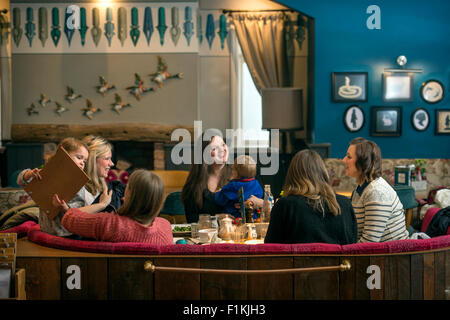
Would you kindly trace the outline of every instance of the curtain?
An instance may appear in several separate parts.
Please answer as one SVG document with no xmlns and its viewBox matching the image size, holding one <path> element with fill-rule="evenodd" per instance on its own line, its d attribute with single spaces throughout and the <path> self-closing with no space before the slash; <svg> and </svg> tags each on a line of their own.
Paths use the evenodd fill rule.
<svg viewBox="0 0 450 320">
<path fill-rule="evenodd" d="M 242 53 L 247 64 L 256 87 L 260 92 L 262 88 L 281 87 L 292 86 L 286 50 L 284 27 L 285 28 L 284 14 L 280 12 L 272 13 L 232 13 L 231 15 L 234 28 L 241 47 Z"/>
</svg>

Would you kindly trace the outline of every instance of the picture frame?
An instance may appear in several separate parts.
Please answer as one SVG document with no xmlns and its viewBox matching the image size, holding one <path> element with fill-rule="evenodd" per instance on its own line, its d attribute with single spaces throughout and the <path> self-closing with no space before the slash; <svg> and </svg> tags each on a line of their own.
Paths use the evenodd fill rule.
<svg viewBox="0 0 450 320">
<path fill-rule="evenodd" d="M 361 130 L 365 123 L 365 115 L 363 109 L 358 105 L 351 105 L 345 110 L 343 118 L 344 125 L 346 129 L 350 132 L 357 132 Z"/>
<path fill-rule="evenodd" d="M 422 83 L 420 90 L 420 92 L 422 99 L 426 102 L 430 104 L 434 104 L 440 102 L 444 97 L 444 88 L 443 84 L 439 81 L 434 79 L 430 79 Z"/>
<path fill-rule="evenodd" d="M 332 102 L 367 102 L 368 98 L 368 72 L 332 72 Z"/>
<path fill-rule="evenodd" d="M 450 109 L 436 109 L 435 112 L 435 124 L 435 134 L 438 135 L 450 135 Z"/>
<path fill-rule="evenodd" d="M 426 130 L 428 127 L 430 123 L 430 117 L 428 111 L 424 108 L 419 107 L 412 112 L 411 117 L 411 122 L 414 129 L 421 132 Z"/>
<path fill-rule="evenodd" d="M 409 73 L 401 73 L 383 72 L 383 102 L 409 102 L 413 101 L 414 81 L 413 74 Z"/>
<path fill-rule="evenodd" d="M 402 112 L 402 108 L 398 106 L 399 107 L 371 107 L 371 125 L 370 132 L 371 136 L 401 136 Z"/>
</svg>

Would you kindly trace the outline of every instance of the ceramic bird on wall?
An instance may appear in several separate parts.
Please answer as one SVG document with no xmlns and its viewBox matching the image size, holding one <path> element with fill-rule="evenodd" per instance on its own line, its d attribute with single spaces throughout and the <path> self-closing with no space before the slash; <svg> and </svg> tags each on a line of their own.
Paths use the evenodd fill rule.
<svg viewBox="0 0 450 320">
<path fill-rule="evenodd" d="M 55 103 L 57 107 L 55 110 L 55 111 L 60 117 L 63 112 L 69 111 L 70 110 L 66 107 L 62 105 L 58 102 L 55 102 Z"/>
<path fill-rule="evenodd" d="M 29 116 L 33 115 L 34 114 L 39 114 L 38 110 L 36 110 L 36 107 L 34 103 L 31 103 L 30 107 L 28 109 L 27 107 L 27 112 Z"/>
<path fill-rule="evenodd" d="M 115 97 L 115 101 L 112 105 L 112 109 L 120 115 L 120 111 L 125 107 L 131 107 L 131 106 L 128 102 L 128 104 L 123 103 L 121 97 L 116 92 Z"/>
<path fill-rule="evenodd" d="M 167 63 L 163 60 L 161 56 L 158 56 L 158 71 L 149 75 L 152 77 L 152 81 L 158 84 L 159 88 L 161 88 L 163 84 L 163 83 L 166 79 L 175 78 L 182 78 L 183 73 L 179 73 L 172 75 L 168 72 L 167 71 L 167 67 L 168 69 Z"/>
<path fill-rule="evenodd" d="M 75 94 L 74 89 L 68 86 L 67 89 L 67 93 L 65 97 L 65 99 L 71 103 L 76 99 L 77 99 L 83 96 L 80 94 Z"/>
<path fill-rule="evenodd" d="M 46 107 L 48 103 L 52 102 L 50 101 L 52 100 L 48 99 L 44 93 L 41 93 L 39 102 L 42 107 Z"/>
<path fill-rule="evenodd" d="M 134 95 L 139 102 L 141 98 L 141 95 L 147 92 L 156 90 L 153 87 L 149 88 L 144 88 L 142 79 L 141 78 L 136 72 L 135 75 L 135 85 L 128 87 L 125 89 L 130 90 L 130 94 Z"/>
<path fill-rule="evenodd" d="M 101 111 L 101 108 L 97 108 L 93 107 L 92 103 L 90 99 L 86 99 L 86 107 L 82 109 L 83 111 L 83 115 L 84 115 L 91 120 L 93 119 L 93 115 Z"/>
<path fill-rule="evenodd" d="M 104 97 L 109 90 L 116 89 L 116 86 L 114 85 L 109 85 L 107 81 L 105 80 L 104 76 L 99 76 L 100 85 L 96 87 L 98 93 L 99 93 Z"/>
</svg>

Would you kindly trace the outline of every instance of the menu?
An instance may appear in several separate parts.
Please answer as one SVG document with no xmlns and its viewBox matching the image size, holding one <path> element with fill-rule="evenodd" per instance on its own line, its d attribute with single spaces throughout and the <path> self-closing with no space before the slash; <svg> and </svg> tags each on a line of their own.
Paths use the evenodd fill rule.
<svg viewBox="0 0 450 320">
<path fill-rule="evenodd" d="M 90 179 L 83 170 L 79 168 L 62 146 L 60 146 L 55 154 L 44 166 L 40 173 L 42 179 L 33 179 L 24 189 L 36 203 L 45 214 L 51 219 L 57 216 L 59 212 L 59 208 L 54 207 L 52 203 L 52 198 L 55 193 L 59 198 L 67 202 L 71 200 L 76 194 Z"/>
</svg>

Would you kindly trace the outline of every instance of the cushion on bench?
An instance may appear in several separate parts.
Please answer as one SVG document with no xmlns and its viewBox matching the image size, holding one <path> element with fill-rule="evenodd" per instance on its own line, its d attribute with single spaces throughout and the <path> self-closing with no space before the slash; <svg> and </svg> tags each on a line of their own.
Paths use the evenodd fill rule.
<svg viewBox="0 0 450 320">
<path fill-rule="evenodd" d="M 261 255 L 276 254 L 280 255 L 299 254 L 334 254 L 343 255 L 366 254 L 385 254 L 431 250 L 450 247 L 450 235 L 442 236 L 424 240 L 399 240 L 380 243 L 358 243 L 341 246 L 341 245 L 321 243 L 289 244 L 260 244 L 252 245 L 227 243 L 206 245 L 194 245 L 182 244 L 161 246 L 142 243 L 131 243 L 125 242 L 117 243 L 88 240 L 77 240 L 50 235 L 41 231 L 39 225 L 32 221 L 27 221 L 21 225 L 1 232 L 13 232 L 18 233 L 18 237 L 28 236 L 28 240 L 42 246 L 65 250 L 95 253 L 135 255 Z"/>
<path fill-rule="evenodd" d="M 430 250 L 439 248 L 450 247 L 450 236 L 445 236 L 422 240 L 400 240 L 381 243 L 360 243 L 341 246 L 339 245 L 319 243 L 297 244 L 259 244 L 255 245 L 235 244 L 187 245 L 186 244 L 161 246 L 139 243 L 117 243 L 83 240 L 77 240 L 53 236 L 40 231 L 38 224 L 29 230 L 28 235 L 29 240 L 40 245 L 59 249 L 77 251 L 97 253 L 149 255 L 221 255 L 286 254 L 339 254 L 343 255 L 352 254 L 378 254 L 408 252 L 417 251 Z"/>
<path fill-rule="evenodd" d="M 37 223 L 33 221 L 27 221 L 23 223 L 22 224 L 12 228 L 0 231 L 0 233 L 17 233 L 17 238 L 20 238 L 26 236 L 29 230 L 33 227 L 37 225 Z"/>
</svg>

